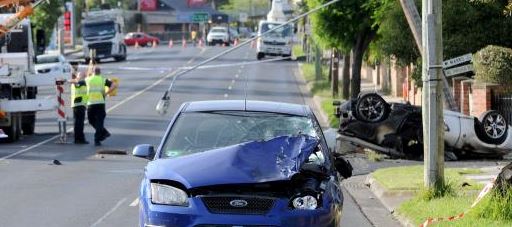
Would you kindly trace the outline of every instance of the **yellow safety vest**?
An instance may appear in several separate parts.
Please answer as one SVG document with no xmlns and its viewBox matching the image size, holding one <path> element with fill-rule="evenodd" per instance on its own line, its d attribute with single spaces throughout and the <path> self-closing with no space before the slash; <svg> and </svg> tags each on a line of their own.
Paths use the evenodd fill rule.
<svg viewBox="0 0 512 227">
<path fill-rule="evenodd" d="M 71 85 L 71 107 L 85 106 L 87 102 L 87 88 L 85 85 L 81 85 L 75 84 L 77 85 Z"/>
<path fill-rule="evenodd" d="M 92 75 L 94 76 L 87 77 L 85 80 L 87 88 L 87 105 L 101 104 L 105 104 L 105 85 L 106 79 L 100 75 Z"/>
</svg>

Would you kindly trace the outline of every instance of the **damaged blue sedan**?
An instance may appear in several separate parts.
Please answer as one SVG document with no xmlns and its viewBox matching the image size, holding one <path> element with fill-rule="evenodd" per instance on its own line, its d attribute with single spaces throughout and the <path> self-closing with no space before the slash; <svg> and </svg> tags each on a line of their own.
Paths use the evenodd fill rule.
<svg viewBox="0 0 512 227">
<path fill-rule="evenodd" d="M 331 149 L 313 113 L 309 107 L 301 105 L 255 101 L 235 101 L 212 101 L 192 102 L 183 104 L 172 120 L 159 147 L 155 149 L 150 145 L 139 145 L 134 148 L 133 155 L 151 160 L 145 169 L 145 173 L 140 188 L 139 218 L 141 226 L 218 227 L 274 226 L 313 226 L 317 227 L 330 226 L 339 226 L 343 202 L 343 196 L 340 181 L 351 176 L 352 168 L 349 163 Z"/>
</svg>

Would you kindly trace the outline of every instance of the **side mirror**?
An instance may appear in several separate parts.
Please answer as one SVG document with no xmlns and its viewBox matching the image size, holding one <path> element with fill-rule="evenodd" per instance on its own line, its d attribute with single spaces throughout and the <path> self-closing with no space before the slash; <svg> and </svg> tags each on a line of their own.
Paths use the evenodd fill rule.
<svg viewBox="0 0 512 227">
<path fill-rule="evenodd" d="M 336 150 L 336 142 L 337 132 L 335 129 L 331 128 L 327 129 L 328 130 L 323 131 L 324 136 L 328 147 L 331 152 L 335 152 Z"/>
<path fill-rule="evenodd" d="M 155 155 L 155 151 L 153 146 L 148 144 L 143 144 L 135 146 L 132 152 L 132 155 L 136 157 L 144 158 L 150 160 L 152 160 L 153 159 Z"/>
<path fill-rule="evenodd" d="M 334 165 L 339 174 L 346 179 L 352 176 L 353 168 L 349 161 L 345 160 L 339 153 L 334 153 Z"/>
</svg>

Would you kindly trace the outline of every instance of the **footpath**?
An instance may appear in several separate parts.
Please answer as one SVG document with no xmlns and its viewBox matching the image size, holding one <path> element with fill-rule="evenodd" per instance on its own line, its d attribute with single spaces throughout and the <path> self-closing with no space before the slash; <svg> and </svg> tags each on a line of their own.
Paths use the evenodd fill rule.
<svg viewBox="0 0 512 227">
<path fill-rule="evenodd" d="M 414 196 L 415 191 L 399 190 L 389 190 L 382 186 L 370 173 L 380 168 L 409 165 L 419 165 L 421 163 L 404 160 L 387 160 L 382 163 L 376 163 L 369 161 L 366 154 L 350 152 L 345 157 L 350 161 L 354 168 L 354 176 L 343 181 L 342 184 L 348 193 L 344 196 L 350 196 L 369 221 L 374 226 L 384 226 L 388 227 L 399 226 L 415 226 L 411 221 L 395 212 L 400 205 Z M 300 66 L 299 66 L 295 74 L 298 84 L 300 90 L 303 95 L 305 103 L 311 107 L 319 119 L 320 123 L 323 128 L 328 128 L 328 114 L 324 112 L 321 106 L 322 98 L 311 95 L 311 87 L 307 84 Z M 479 169 L 478 173 L 463 175 L 466 179 L 484 185 L 493 180 L 503 166 L 506 162 L 493 164 L 489 163 Z M 362 81 L 361 92 L 376 92 L 382 94 L 372 83 Z M 388 102 L 404 102 L 401 98 L 383 95 L 383 98 Z M 354 150 L 355 146 L 348 144 L 344 144 L 342 150 L 350 149 Z"/>
</svg>

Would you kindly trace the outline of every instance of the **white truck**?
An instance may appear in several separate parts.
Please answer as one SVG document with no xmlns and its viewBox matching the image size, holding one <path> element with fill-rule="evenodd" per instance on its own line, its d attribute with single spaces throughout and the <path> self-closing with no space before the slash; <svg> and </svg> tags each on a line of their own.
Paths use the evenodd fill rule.
<svg viewBox="0 0 512 227">
<path fill-rule="evenodd" d="M 284 24 L 288 20 L 283 11 L 283 4 L 286 4 L 286 2 L 282 0 L 274 0 L 272 3 L 272 7 L 270 11 L 267 16 L 267 20 L 260 21 L 259 23 L 258 32 L 260 36 L 258 40 L 257 45 L 257 59 L 259 60 L 263 59 L 267 55 L 271 56 L 275 56 L 290 57 L 292 54 L 293 31 L 294 29 L 292 24 L 285 25 L 285 26 L 270 33 L 263 36 L 261 35 L 269 30 Z"/>
<path fill-rule="evenodd" d="M 95 55 L 94 57 L 97 62 L 102 59 L 113 58 L 117 61 L 121 61 L 126 60 L 127 54 L 127 48 L 124 42 L 125 32 L 124 11 L 119 9 L 111 9 L 109 10 L 105 10 L 91 11 L 83 14 L 82 27 L 81 27 L 83 43 L 83 51 L 86 62 L 91 60 L 90 54 L 91 50 L 95 50 Z"/>
<path fill-rule="evenodd" d="M 0 138 L 12 142 L 18 140 L 22 134 L 33 134 L 35 127 L 35 116 L 37 111 L 50 110 L 55 110 L 58 105 L 56 97 L 48 99 L 36 99 L 38 88 L 39 86 L 55 86 L 57 82 L 70 78 L 71 75 L 58 72 L 43 74 L 36 74 L 34 67 L 36 58 L 32 41 L 32 31 L 29 19 L 25 19 L 14 29 L 0 39 Z M 13 16 L 13 14 L 0 14 L 0 22 L 4 22 Z"/>
</svg>

